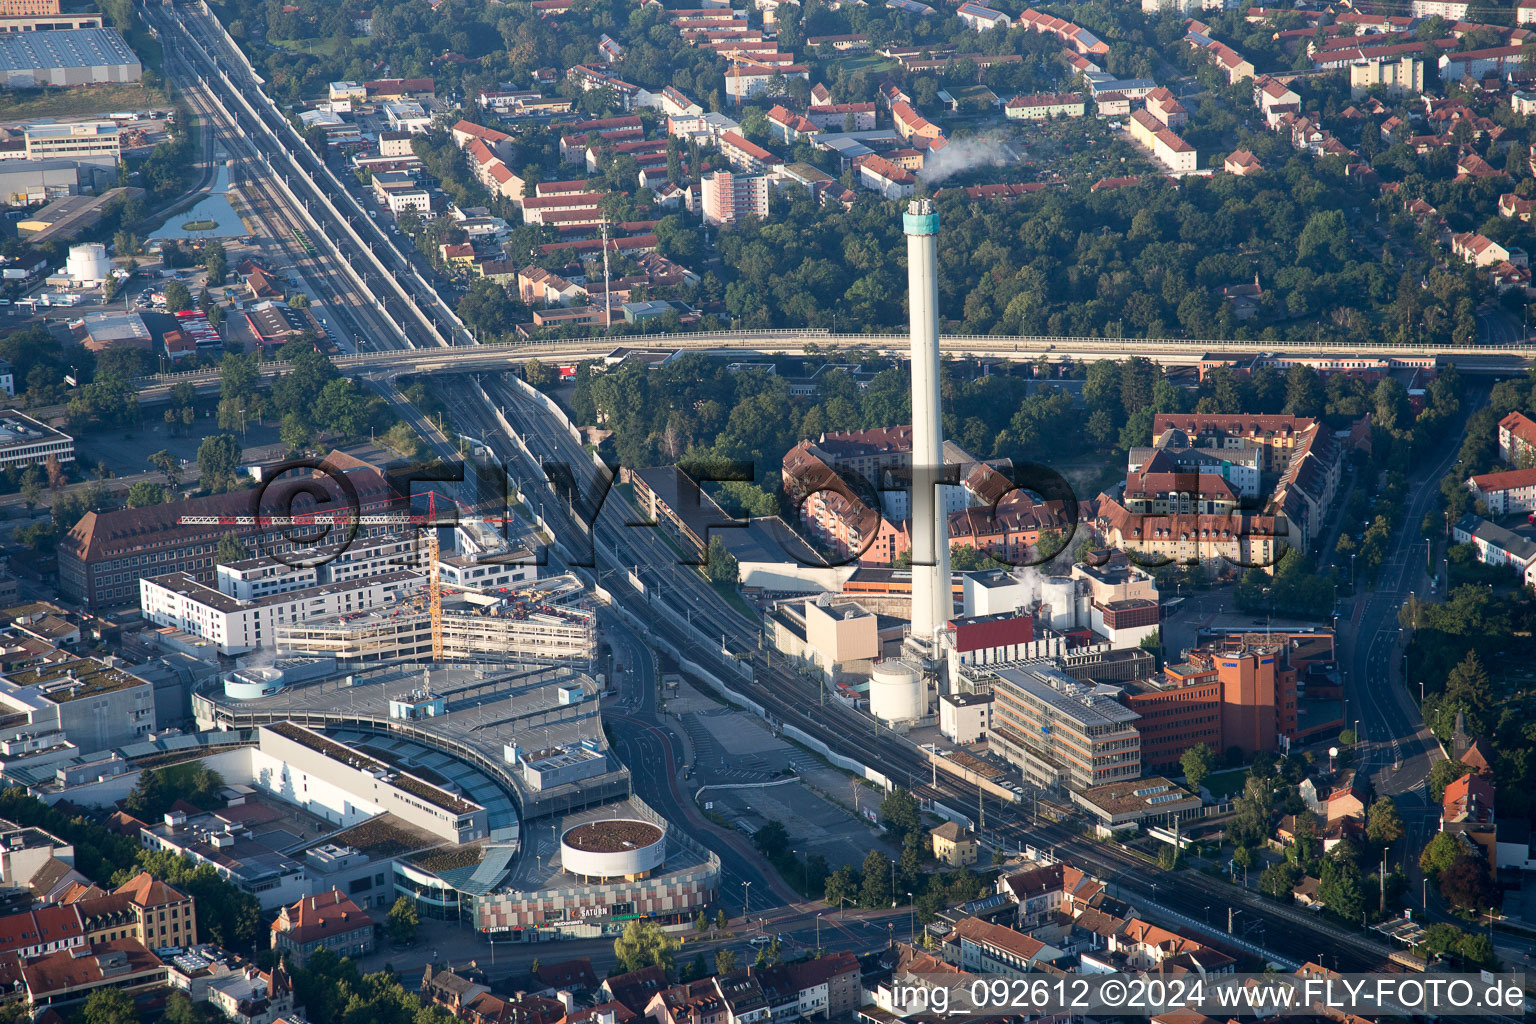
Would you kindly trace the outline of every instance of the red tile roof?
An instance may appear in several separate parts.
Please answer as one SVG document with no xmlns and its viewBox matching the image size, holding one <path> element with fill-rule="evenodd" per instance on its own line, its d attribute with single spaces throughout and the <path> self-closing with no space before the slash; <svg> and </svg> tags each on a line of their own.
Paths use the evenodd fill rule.
<svg viewBox="0 0 1536 1024">
<path fill-rule="evenodd" d="M 1523 487 L 1536 486 L 1536 467 L 1476 475 L 1471 478 L 1472 484 L 1483 493 L 1509 490 Z"/>
<path fill-rule="evenodd" d="M 0 952 L 19 950 L 42 944 L 84 940 L 84 930 L 80 915 L 75 906 L 43 906 L 35 910 L 0 917 Z"/>
<path fill-rule="evenodd" d="M 372 919 L 340 891 L 334 889 L 329 892 L 306 898 L 284 908 L 271 927 L 274 932 L 283 933 L 294 944 L 301 946 L 327 935 L 343 934 L 355 930 L 372 927 Z"/>
</svg>

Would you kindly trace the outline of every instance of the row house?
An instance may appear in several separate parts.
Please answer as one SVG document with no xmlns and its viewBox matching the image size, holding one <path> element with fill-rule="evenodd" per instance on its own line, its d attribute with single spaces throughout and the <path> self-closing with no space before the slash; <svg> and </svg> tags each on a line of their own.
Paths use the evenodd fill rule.
<svg viewBox="0 0 1536 1024">
<path fill-rule="evenodd" d="M 1466 78 L 1481 80 L 1491 74 L 1507 79 L 1515 70 L 1528 67 L 1528 48 L 1522 45 L 1516 45 L 1441 54 L 1437 59 L 1442 83 L 1454 83 Z"/>
<path fill-rule="evenodd" d="M 1346 68 L 1358 62 L 1377 62 L 1421 54 L 1426 60 L 1436 56 L 1442 51 L 1454 49 L 1458 42 L 1453 36 L 1437 40 L 1412 42 L 1383 45 L 1373 45 L 1324 51 L 1320 51 L 1312 57 L 1314 67 L 1321 70 L 1337 70 Z"/>
<path fill-rule="evenodd" d="M 530 224 L 540 224 L 547 223 L 547 216 L 560 213 L 579 212 L 594 215 L 600 213 L 603 194 L 589 192 L 571 194 L 525 198 L 522 203 L 524 222 Z"/>
<path fill-rule="evenodd" d="M 770 152 L 744 138 L 736 132 L 726 132 L 721 136 L 720 145 L 721 153 L 732 166 L 743 173 L 754 174 L 764 173 L 784 162 Z"/>
<path fill-rule="evenodd" d="M 723 135 L 728 132 L 735 132 L 739 134 L 740 126 L 738 122 L 723 114 L 712 112 L 694 115 L 688 114 L 668 117 L 668 136 L 693 141 L 701 145 L 718 146 Z"/>
<path fill-rule="evenodd" d="M 1333 23 L 1359 35 L 1369 35 L 1407 30 L 1415 25 L 1419 19 L 1415 16 L 1391 16 L 1351 11 L 1337 13 L 1333 18 Z"/>
<path fill-rule="evenodd" d="M 1351 34 L 1339 34 L 1319 42 L 1315 39 L 1315 33 L 1307 33 L 1314 38 L 1309 38 L 1307 46 L 1308 55 L 1312 56 L 1334 50 L 1359 49 L 1362 45 L 1361 39 Z M 1374 34 L 1367 45 L 1374 47 L 1378 47 L 1418 41 L 1414 33 L 1409 31 Z"/>
<path fill-rule="evenodd" d="M 514 202 L 523 198 L 526 185 L 525 181 L 509 169 L 503 161 L 494 155 L 480 139 L 474 138 L 469 141 L 466 151 L 467 161 L 476 179 L 491 193 Z"/>
<path fill-rule="evenodd" d="M 1498 516 L 1514 513 L 1527 513 L 1536 512 L 1536 468 L 1496 472 L 1471 476 L 1465 483 L 1476 500 L 1483 502 L 1491 514 Z"/>
<path fill-rule="evenodd" d="M 1055 116 L 1079 117 L 1086 115 L 1086 99 L 1082 93 L 1054 93 L 1050 94 L 1035 94 L 1019 96 L 1007 102 L 1004 109 L 1005 116 L 1012 119 L 1040 120 Z"/>
<path fill-rule="evenodd" d="M 1121 498 L 1122 504 L 1133 513 L 1187 514 L 1220 515 L 1235 511 L 1239 503 L 1239 495 L 1229 482 L 1217 475 L 1195 472 L 1163 470 L 1163 466 L 1172 464 L 1160 453 L 1139 470 L 1128 474 Z"/>
<path fill-rule="evenodd" d="M 952 511 L 947 518 L 948 537 L 952 547 L 968 547 L 1011 564 L 1019 564 L 1038 550 L 1043 538 L 1062 535 L 1073 526 L 1062 503 L 1058 501 L 1036 502 L 1023 492 L 1015 491 L 995 507 L 975 507 Z"/>
<path fill-rule="evenodd" d="M 1176 129 L 1186 124 L 1188 120 L 1188 113 L 1173 93 L 1165 87 L 1157 87 L 1145 97 L 1145 109 L 1168 129 Z"/>
<path fill-rule="evenodd" d="M 1132 112 L 1129 128 L 1133 140 L 1150 150 L 1153 156 L 1172 174 L 1185 174 L 1194 172 L 1197 168 L 1197 151 L 1179 136 L 1167 128 L 1145 109 Z"/>
<path fill-rule="evenodd" d="M 1266 511 L 1286 522 L 1290 530 L 1289 543 L 1303 552 L 1308 551 L 1319 536 L 1332 509 L 1341 473 L 1341 452 L 1330 431 L 1321 426 L 1315 426 L 1303 435 L 1300 445 L 1292 452 L 1288 463 L 1275 488 Z"/>
<path fill-rule="evenodd" d="M 876 113 L 874 101 L 855 103 L 830 103 L 819 105 L 812 105 L 807 112 L 806 117 L 816 128 L 834 131 L 872 131 L 876 125 Z"/>
<path fill-rule="evenodd" d="M 509 155 L 512 142 L 511 136 L 498 130 L 461 119 L 451 127 L 450 133 L 456 146 L 462 150 L 473 140 L 478 140 L 488 149 L 499 156 Z"/>
<path fill-rule="evenodd" d="M 784 144 L 789 145 L 804 137 L 815 133 L 820 130 L 819 126 L 807 118 L 791 112 L 781 105 L 776 105 L 765 115 L 769 128 Z"/>
<path fill-rule="evenodd" d="M 597 174 L 605 152 L 609 157 L 628 156 L 633 158 L 642 166 L 659 164 L 666 165 L 667 139 L 635 139 L 610 145 L 590 146 L 585 150 L 584 159 L 586 171 L 590 174 Z"/>
<path fill-rule="evenodd" d="M 616 144 L 643 138 L 643 127 L 637 114 L 577 123 L 566 127 L 569 134 L 563 135 L 560 141 L 560 153 L 562 161 L 568 163 L 580 163 L 587 148 L 598 143 Z"/>
<path fill-rule="evenodd" d="M 1468 513 L 1453 526 L 1452 537 L 1455 543 L 1471 545 L 1475 549 L 1478 561 L 1493 567 L 1511 569 L 1528 585 L 1536 580 L 1536 542 L 1474 514 Z"/>
<path fill-rule="evenodd" d="M 653 95 L 636 85 L 613 76 L 604 71 L 588 65 L 575 65 L 567 71 L 567 78 L 584 92 L 611 90 L 621 109 L 628 111 L 637 106 L 653 106 L 658 105 Z"/>
<path fill-rule="evenodd" d="M 809 71 L 805 65 L 795 64 L 769 67 L 734 64 L 726 73 L 726 93 L 733 103 L 739 106 L 759 96 L 770 95 L 777 91 L 782 92 L 785 83 L 790 79 L 809 80 Z"/>
<path fill-rule="evenodd" d="M 909 140 L 918 139 L 931 141 L 943 137 L 942 129 L 928 121 L 906 102 L 898 101 L 891 106 L 895 128 L 902 138 Z"/>
<path fill-rule="evenodd" d="M 1192 447 L 1220 449 L 1257 449 L 1261 456 L 1260 471 L 1280 475 L 1289 464 L 1292 454 L 1303 447 L 1317 426 L 1317 420 L 1285 414 L 1264 415 L 1258 414 L 1160 413 L 1155 416 L 1152 431 L 1153 442 L 1157 443 L 1170 430 L 1182 433 Z"/>
<path fill-rule="evenodd" d="M 1272 571 L 1289 538 L 1289 527 L 1281 517 L 1251 514 L 1209 515 L 1184 514 L 1166 515 L 1132 513 L 1113 499 L 1105 499 L 1098 508 L 1097 527 L 1108 545 L 1146 558 L 1169 561 L 1184 565 L 1228 563 L 1239 566 L 1257 567 Z"/>
<path fill-rule="evenodd" d="M 603 182 L 587 179 L 572 179 L 568 180 L 539 182 L 533 188 L 533 196 L 543 198 L 555 196 L 563 196 L 576 195 L 591 192 L 603 187 Z"/>
<path fill-rule="evenodd" d="M 1064 960 L 1067 954 L 1059 948 L 1008 927 L 975 917 L 968 917 L 958 922 L 944 938 L 946 959 L 968 972 L 998 975 L 1010 978 L 1018 978 L 1038 972 L 1042 966 Z"/>
<path fill-rule="evenodd" d="M 973 2 L 965 2 L 960 5 L 956 12 L 957 17 L 973 30 L 980 32 L 1000 28 L 1006 31 L 1012 24 L 1012 19 L 1005 13 L 985 7 Z"/>
<path fill-rule="evenodd" d="M 1498 428 L 1498 441 L 1501 460 L 1507 463 L 1524 467 L 1536 461 L 1536 423 L 1520 412 L 1512 412 L 1500 421 Z"/>
<path fill-rule="evenodd" d="M 877 154 L 868 154 L 855 159 L 854 163 L 858 171 L 860 183 L 888 200 L 904 198 L 916 192 L 916 176 Z"/>
<path fill-rule="evenodd" d="M 1230 47 L 1202 33 L 1192 30 L 1186 35 L 1186 40 L 1194 49 L 1202 51 L 1223 71 L 1229 85 L 1234 85 L 1246 78 L 1255 78 L 1255 67 Z"/>
<path fill-rule="evenodd" d="M 828 49 L 839 52 L 861 51 L 871 48 L 871 42 L 868 36 L 855 34 L 846 34 L 842 35 L 829 35 L 810 37 L 806 39 L 806 44 L 814 49 L 821 50 Z"/>
<path fill-rule="evenodd" d="M 1063 19 L 1040 13 L 1028 7 L 1017 19 L 1018 23 L 1031 28 L 1038 33 L 1051 35 L 1073 48 L 1076 53 L 1092 56 L 1108 55 L 1109 49 L 1107 44 L 1085 29 Z"/>
<path fill-rule="evenodd" d="M 711 44 L 706 48 L 728 61 L 750 66 L 770 69 L 789 66 L 795 64 L 795 57 L 791 54 L 778 51 L 776 42 L 765 40 L 760 41 L 730 40 Z"/>
<path fill-rule="evenodd" d="M 702 107 L 673 86 L 666 86 L 661 93 L 661 110 L 669 117 L 691 116 L 704 113 Z"/>
</svg>

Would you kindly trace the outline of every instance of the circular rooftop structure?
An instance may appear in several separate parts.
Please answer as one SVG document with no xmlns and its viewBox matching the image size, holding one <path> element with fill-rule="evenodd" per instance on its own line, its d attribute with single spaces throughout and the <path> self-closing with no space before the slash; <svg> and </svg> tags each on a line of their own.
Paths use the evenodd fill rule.
<svg viewBox="0 0 1536 1024">
<path fill-rule="evenodd" d="M 665 858 L 665 832 L 661 827 L 644 820 L 623 818 L 585 822 L 566 831 L 561 839 L 562 867 L 566 872 L 589 880 L 644 877 L 662 865 Z"/>
</svg>

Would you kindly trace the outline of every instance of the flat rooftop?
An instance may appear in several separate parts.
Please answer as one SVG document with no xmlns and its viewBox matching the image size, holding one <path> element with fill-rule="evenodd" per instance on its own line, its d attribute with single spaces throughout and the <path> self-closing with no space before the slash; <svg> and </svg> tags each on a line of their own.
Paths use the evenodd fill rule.
<svg viewBox="0 0 1536 1024">
<path fill-rule="evenodd" d="M 15 71 L 32 71 L 57 68 L 95 67 L 112 65 L 139 64 L 139 60 L 118 31 L 104 28 L 84 28 L 40 32 L 8 33 L 0 36 L 0 75 Z"/>
<path fill-rule="evenodd" d="M 631 821 L 644 821 L 645 815 L 629 800 L 622 800 L 528 826 L 523 833 L 523 852 L 503 887 L 525 892 L 570 888 L 574 879 L 562 869 L 560 837 L 578 826 L 621 818 Z M 706 859 L 677 841 L 675 826 L 666 838 L 667 846 L 663 867 L 652 874 L 653 878 L 703 867 Z"/>
<path fill-rule="evenodd" d="M 427 574 L 419 571 L 400 569 L 385 573 L 268 595 L 248 601 L 242 601 L 196 580 L 186 573 L 178 572 L 152 578 L 152 582 L 168 590 L 206 605 L 217 611 L 228 614 L 250 609 L 299 602 L 303 600 L 364 589 L 377 585 L 385 585 L 415 580 L 425 583 Z"/>
<path fill-rule="evenodd" d="M 18 445 L 28 445 L 50 440 L 63 441 L 73 441 L 72 437 L 48 426 L 14 409 L 0 410 L 0 449 Z"/>
<path fill-rule="evenodd" d="M 567 832 L 562 838 L 563 843 L 576 850 L 595 853 L 615 853 L 649 846 L 661 839 L 664 833 L 660 828 L 647 822 L 629 819 L 602 819 L 585 823 Z"/>
<path fill-rule="evenodd" d="M 234 701 L 217 691 L 197 697 L 211 703 L 217 719 L 245 725 L 293 718 L 316 722 L 329 719 L 335 723 L 325 734 L 330 739 L 378 758 L 394 768 L 435 782 L 433 772 L 488 810 L 493 834 L 500 824 L 515 825 L 519 817 L 500 786 L 515 785 L 526 799 L 558 797 L 609 778 L 621 779 L 627 768 L 577 784 L 530 792 L 504 756 L 507 745 L 541 750 L 596 738 L 605 750 L 598 712 L 597 684 L 592 678 L 565 665 L 479 664 L 424 665 L 393 663 L 290 685 L 269 696 Z M 446 745 L 461 744 L 503 770 L 494 780 L 490 773 L 427 743 L 367 729 L 366 719 L 388 720 L 390 700 L 429 681 L 433 694 L 445 698 L 445 710 L 423 727 Z M 560 691 L 573 685 L 582 689 L 583 701 L 574 705 L 560 704 Z"/>
<path fill-rule="evenodd" d="M 334 760 L 365 771 L 377 771 L 391 784 L 451 813 L 464 814 L 479 809 L 477 805 L 411 774 L 398 772 L 393 765 L 375 758 L 354 747 L 333 740 L 315 731 L 285 721 L 268 726 L 271 730 L 288 739 L 301 744 Z"/>
<path fill-rule="evenodd" d="M 92 658 L 78 658 L 67 661 L 37 665 L 23 670 L 7 673 L 6 678 L 19 687 L 36 687 L 43 696 L 57 703 L 82 699 L 134 686 L 149 685 L 146 681 L 124 670 L 113 668 Z"/>
<path fill-rule="evenodd" d="M 999 679 L 1047 705 L 1064 718 L 1086 727 L 1107 726 L 1128 727 L 1140 717 L 1097 688 L 1077 681 L 1051 666 L 1030 664 L 997 666 L 992 669 Z"/>
</svg>

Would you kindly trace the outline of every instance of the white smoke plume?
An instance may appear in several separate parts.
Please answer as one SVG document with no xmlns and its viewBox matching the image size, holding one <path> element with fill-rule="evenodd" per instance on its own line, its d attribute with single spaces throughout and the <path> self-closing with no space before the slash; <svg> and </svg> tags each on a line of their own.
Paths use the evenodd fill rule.
<svg viewBox="0 0 1536 1024">
<path fill-rule="evenodd" d="M 953 140 L 926 159 L 923 168 L 917 175 L 920 180 L 930 183 L 936 183 L 956 174 L 981 167 L 1005 165 L 1017 161 L 1017 155 L 1004 141 L 1001 133 L 988 133 Z"/>
<path fill-rule="evenodd" d="M 1021 599 L 1019 603 L 1020 608 L 1032 610 L 1039 606 L 1041 599 L 1041 585 L 1042 575 L 1035 566 L 1015 566 L 1010 574 L 1015 580 L 1027 586 L 1027 592 Z"/>
</svg>

